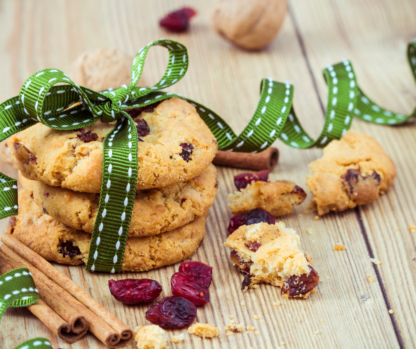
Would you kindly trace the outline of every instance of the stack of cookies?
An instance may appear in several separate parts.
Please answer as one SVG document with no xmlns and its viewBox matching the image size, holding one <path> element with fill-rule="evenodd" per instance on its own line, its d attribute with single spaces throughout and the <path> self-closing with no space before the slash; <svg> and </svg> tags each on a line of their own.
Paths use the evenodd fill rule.
<svg viewBox="0 0 416 349">
<path fill-rule="evenodd" d="M 139 137 L 137 190 L 122 269 L 124 271 L 144 271 L 172 264 L 188 258 L 196 251 L 205 234 L 205 223 L 209 210 L 215 199 L 218 185 L 215 166 L 211 164 L 217 150 L 216 139 L 190 103 L 178 98 L 171 98 L 160 103 L 127 111 L 134 119 Z M 95 125 L 72 131 L 55 131 L 40 123 L 10 138 L 2 146 L 0 156 L 19 170 L 19 215 L 11 220 L 9 230 L 16 238 L 48 260 L 70 265 L 79 265 L 87 262 L 91 237 L 98 208 L 102 177 L 104 137 L 114 128 L 113 124 L 97 122 Z"/>
</svg>

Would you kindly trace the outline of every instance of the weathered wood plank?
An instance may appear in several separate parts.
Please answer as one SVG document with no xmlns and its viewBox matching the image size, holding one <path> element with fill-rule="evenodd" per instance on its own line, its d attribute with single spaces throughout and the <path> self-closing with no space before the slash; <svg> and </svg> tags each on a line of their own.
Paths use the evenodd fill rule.
<svg viewBox="0 0 416 349">
<path fill-rule="evenodd" d="M 195 99 L 219 112 L 236 131 L 240 131 L 256 107 L 260 78 L 270 76 L 279 81 L 290 80 L 296 87 L 295 105 L 304 125 L 312 135 L 318 135 L 323 123 L 321 110 L 313 88 L 313 83 L 299 45 L 292 19 L 289 15 L 277 39 L 266 51 L 251 53 L 242 51 L 221 40 L 209 27 L 210 2 L 202 1 L 192 3 L 199 12 L 189 34 L 173 35 L 166 33 L 158 27 L 157 21 L 166 11 L 187 4 L 183 1 L 149 1 L 107 1 L 35 2 L 4 2 L 0 4 L 0 21 L 6 29 L 0 36 L 0 71 L 5 83 L 0 86 L 0 96 L 2 100 L 18 93 L 20 86 L 28 75 L 47 66 L 53 66 L 68 72 L 70 62 L 86 49 L 102 47 L 115 47 L 134 54 L 140 47 L 159 37 L 169 37 L 183 42 L 189 48 L 191 63 L 186 78 L 173 87 L 174 91 Z M 279 289 L 266 285 L 244 294 L 239 290 L 242 277 L 232 267 L 223 244 L 227 236 L 226 227 L 231 216 L 227 207 L 227 196 L 233 189 L 232 176 L 240 171 L 230 169 L 219 169 L 220 186 L 218 198 L 211 212 L 207 227 L 208 233 L 201 247 L 193 258 L 212 265 L 214 273 L 210 304 L 198 310 L 198 321 L 216 324 L 221 330 L 220 339 L 204 340 L 186 335 L 184 348 L 277 348 L 282 341 L 290 348 L 355 347 L 394 348 L 398 345 L 379 285 L 367 283 L 367 273 L 375 276 L 366 245 L 354 212 L 328 216 L 318 221 L 313 221 L 313 216 L 304 214 L 305 204 L 283 220 L 301 234 L 303 246 L 316 260 L 315 265 L 321 276 L 322 282 L 317 292 L 307 300 L 287 300 L 281 297 Z M 103 346 L 90 335 L 72 347 L 53 337 L 42 324 L 24 309 L 12 309 L 4 316 L 0 328 L 0 346 L 11 347 L 28 338 L 39 336 L 49 336 L 55 346 L 67 348 L 99 348 Z M 147 306 L 127 307 L 114 300 L 108 293 L 107 283 L 111 276 L 89 274 L 80 267 L 58 267 L 132 328 L 146 323 L 144 316 Z M 303 186 L 308 172 L 307 164 L 321 155 L 321 150 L 300 151 L 288 148 L 280 143 L 281 155 L 280 164 L 272 175 L 272 179 L 290 179 Z M 149 277 L 160 281 L 164 289 L 164 295 L 169 295 L 170 278 L 177 266 L 140 274 L 134 273 L 113 276 L 117 279 L 128 277 Z M 157 82 L 164 70 L 166 56 L 150 53 L 145 72 L 148 84 Z M 236 322 L 257 327 L 259 336 L 252 332 L 226 337 L 223 330 L 229 321 L 229 315 L 233 316 Z M 345 252 L 333 252 L 333 244 L 343 242 L 348 247 Z M 308 227 L 314 227 L 314 236 L 304 233 Z M 279 299 L 283 306 L 274 307 L 273 303 Z M 305 8 L 313 11 L 314 6 L 306 3 Z M 319 35 L 314 38 L 318 46 Z M 254 321 L 254 315 L 261 318 Z"/>
</svg>

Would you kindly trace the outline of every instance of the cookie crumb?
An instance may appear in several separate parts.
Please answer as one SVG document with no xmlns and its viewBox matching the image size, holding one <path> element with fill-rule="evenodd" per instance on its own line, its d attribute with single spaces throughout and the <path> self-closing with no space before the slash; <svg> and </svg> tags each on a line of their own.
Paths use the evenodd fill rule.
<svg viewBox="0 0 416 349">
<path fill-rule="evenodd" d="M 219 329 L 214 326 L 210 324 L 196 323 L 187 329 L 189 333 L 199 337 L 206 338 L 213 338 L 218 336 L 219 334 Z"/>
<path fill-rule="evenodd" d="M 341 251 L 345 250 L 346 246 L 345 248 L 345 245 L 341 244 L 335 244 L 333 248 L 333 249 L 337 251 Z"/>
<path fill-rule="evenodd" d="M 256 315 L 254 315 L 254 320 L 259 320 L 259 317 Z"/>
<path fill-rule="evenodd" d="M 311 227 L 306 229 L 307 234 L 312 235 L 314 234 L 313 230 Z"/>
<path fill-rule="evenodd" d="M 416 233 L 416 225 L 409 225 L 408 228 L 411 233 Z"/>
<path fill-rule="evenodd" d="M 273 306 L 280 306 L 281 304 L 281 302 L 279 301 L 277 301 L 273 303 Z"/>
<path fill-rule="evenodd" d="M 226 325 L 225 331 L 230 332 L 236 333 L 240 333 L 243 332 L 244 327 L 243 324 L 235 324 L 235 321 L 233 320 L 231 320 L 227 326 Z"/>
<path fill-rule="evenodd" d="M 393 314 L 393 310 L 391 309 L 387 312 L 389 312 L 389 314 Z"/>
<path fill-rule="evenodd" d="M 174 335 L 171 339 L 172 343 L 177 344 L 183 342 L 185 338 L 183 333 L 180 334 L 175 336 Z"/>
<path fill-rule="evenodd" d="M 396 228 L 396 231 L 400 231 L 400 229 L 398 228 Z"/>
<path fill-rule="evenodd" d="M 154 325 L 144 326 L 145 327 L 140 326 L 135 330 L 134 338 L 137 342 L 137 349 L 145 349 L 149 348 L 156 349 L 162 349 L 166 348 L 167 344 L 167 337 L 166 333 L 163 329 L 158 326 Z"/>
<path fill-rule="evenodd" d="M 255 335 L 258 336 L 260 333 L 257 331 L 255 331 Z"/>
<path fill-rule="evenodd" d="M 232 315 L 229 315 L 230 320 L 231 319 L 235 319 L 234 318 Z"/>
<path fill-rule="evenodd" d="M 376 265 L 380 265 L 382 263 L 380 261 L 375 258 L 370 258 L 370 261 Z"/>
<path fill-rule="evenodd" d="M 367 275 L 368 280 L 371 284 L 372 283 L 375 281 L 373 277 L 371 275 Z"/>
<path fill-rule="evenodd" d="M 320 218 L 317 214 L 314 218 L 315 221 L 319 220 Z"/>
<path fill-rule="evenodd" d="M 239 304 L 241 304 L 241 306 L 245 306 L 245 302 L 243 301 Z"/>
<path fill-rule="evenodd" d="M 321 331 L 316 331 L 315 330 L 314 335 L 318 335 L 320 332 Z"/>
<path fill-rule="evenodd" d="M 319 321 L 324 322 L 324 320 L 322 319 Z"/>
<path fill-rule="evenodd" d="M 246 326 L 246 331 L 255 331 L 256 330 L 255 327 L 251 326 Z"/>
<path fill-rule="evenodd" d="M 280 342 L 280 346 L 285 346 L 285 342 Z"/>
</svg>

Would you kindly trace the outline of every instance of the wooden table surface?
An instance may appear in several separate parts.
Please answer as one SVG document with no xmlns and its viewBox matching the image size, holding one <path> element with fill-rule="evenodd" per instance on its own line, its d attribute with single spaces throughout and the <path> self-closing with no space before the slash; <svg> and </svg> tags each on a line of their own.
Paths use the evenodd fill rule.
<svg viewBox="0 0 416 349">
<path fill-rule="evenodd" d="M 267 49 L 259 52 L 245 52 L 224 41 L 213 32 L 210 26 L 211 1 L 154 0 L 24 1 L 0 1 L 0 101 L 16 95 L 25 79 L 40 69 L 53 66 L 67 72 L 73 60 L 85 50 L 104 47 L 114 47 L 133 54 L 149 42 L 161 37 L 176 39 L 187 46 L 190 56 L 190 67 L 185 79 L 169 89 L 199 101 L 221 114 L 236 132 L 240 132 L 256 108 L 260 78 L 267 77 L 293 83 L 295 87 L 295 106 L 302 123 L 309 133 L 317 137 L 323 125 L 327 91 L 320 72 L 323 67 L 348 57 L 353 63 L 359 83 L 372 99 L 397 112 L 410 113 L 416 102 L 416 90 L 406 59 L 406 43 L 416 36 L 416 2 L 412 0 L 289 0 L 289 11 L 279 36 Z M 392 188 L 376 202 L 340 214 L 329 214 L 316 221 L 304 211 L 311 198 L 282 220 L 300 233 L 303 247 L 315 258 L 314 266 L 322 277 L 317 292 L 306 300 L 285 300 L 278 289 L 267 284 L 243 294 L 240 290 L 241 277 L 232 266 L 228 258 L 229 252 L 223 245 L 231 215 L 227 207 L 227 196 L 233 189 L 233 176 L 241 171 L 227 168 L 219 169 L 219 193 L 208 220 L 206 237 L 193 258 L 213 266 L 214 272 L 210 304 L 198 310 L 197 321 L 215 324 L 221 330 L 219 338 L 211 340 L 192 337 L 185 331 L 185 343 L 177 345 L 170 343 L 171 348 L 283 348 L 416 348 L 416 311 L 415 307 L 416 235 L 409 232 L 408 226 L 416 223 L 415 155 L 416 129 L 414 123 L 396 127 L 383 127 L 355 120 L 352 127 L 376 138 L 397 164 L 398 175 Z M 72 346 L 56 338 L 28 309 L 8 309 L 0 324 L 0 347 L 7 349 L 36 336 L 47 336 L 56 348 L 104 348 L 91 334 Z M 147 306 L 124 306 L 110 296 L 107 285 L 110 275 L 91 275 L 83 267 L 57 267 L 131 327 L 148 324 L 144 316 Z M 322 150 L 296 150 L 276 141 L 281 153 L 280 162 L 271 175 L 272 180 L 289 179 L 304 187 L 310 162 L 321 156 Z M 176 35 L 167 33 L 158 26 L 158 19 L 168 11 L 191 3 L 199 12 L 189 33 Z M 147 60 L 145 77 L 150 85 L 163 75 L 167 55 L 156 47 Z M 178 265 L 144 273 L 116 274 L 115 279 L 130 277 L 148 277 L 159 280 L 168 296 L 170 278 Z M 227 337 L 224 330 L 231 316 L 239 323 L 256 327 L 258 334 L 247 332 Z M 343 243 L 347 249 L 341 252 L 332 250 L 336 243 Z M 373 256 L 382 262 L 376 266 L 370 260 Z M 0 170 L 14 173 L 2 163 Z M 7 223 L 5 219 L 0 224 L 3 233 Z M 306 233 L 307 228 L 313 228 L 313 236 Z M 373 284 L 368 281 L 368 274 L 374 278 Z M 281 307 L 272 305 L 281 300 Z"/>
</svg>

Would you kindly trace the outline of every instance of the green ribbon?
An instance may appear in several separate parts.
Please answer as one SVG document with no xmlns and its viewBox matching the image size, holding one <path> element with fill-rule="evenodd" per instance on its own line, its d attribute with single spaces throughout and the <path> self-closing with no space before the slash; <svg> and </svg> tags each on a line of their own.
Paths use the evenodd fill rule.
<svg viewBox="0 0 416 349">
<path fill-rule="evenodd" d="M 138 138 L 134 122 L 125 110 L 141 107 L 173 97 L 179 97 L 190 102 L 215 136 L 220 150 L 254 153 L 269 148 L 278 137 L 287 145 L 300 149 L 325 146 L 334 139 L 339 139 L 350 128 L 353 117 L 379 124 L 401 124 L 416 115 L 395 114 L 376 105 L 359 89 L 351 63 L 347 60 L 325 68 L 323 72 L 329 90 L 325 123 L 321 135 L 314 141 L 301 126 L 292 105 L 294 88 L 291 84 L 265 79 L 261 81 L 260 101 L 252 119 L 240 135 L 236 135 L 220 116 L 205 106 L 180 95 L 161 91 L 179 81 L 186 73 L 189 61 L 187 50 L 183 45 L 172 40 L 161 39 L 153 42 L 140 50 L 133 60 L 130 85 L 99 92 L 78 85 L 59 69 L 46 69 L 33 74 L 24 84 L 18 97 L 13 97 L 0 105 L 0 141 L 39 122 L 55 130 L 73 130 L 92 125 L 99 120 L 106 122 L 116 121 L 115 127 L 105 138 L 103 145 L 103 175 L 99 207 L 93 231 L 88 261 L 86 269 L 91 271 L 120 272 L 131 218 L 138 172 Z M 153 46 L 161 46 L 169 50 L 168 66 L 161 80 L 151 88 L 135 87 L 142 73 L 147 52 Z M 17 215 L 17 188 L 15 180 L 0 174 L 0 218 Z M 409 62 L 416 80 L 416 44 L 411 42 L 408 49 Z"/>
<path fill-rule="evenodd" d="M 39 337 L 24 342 L 16 347 L 14 348 L 17 349 L 52 349 L 54 348 L 47 338 Z"/>
</svg>

